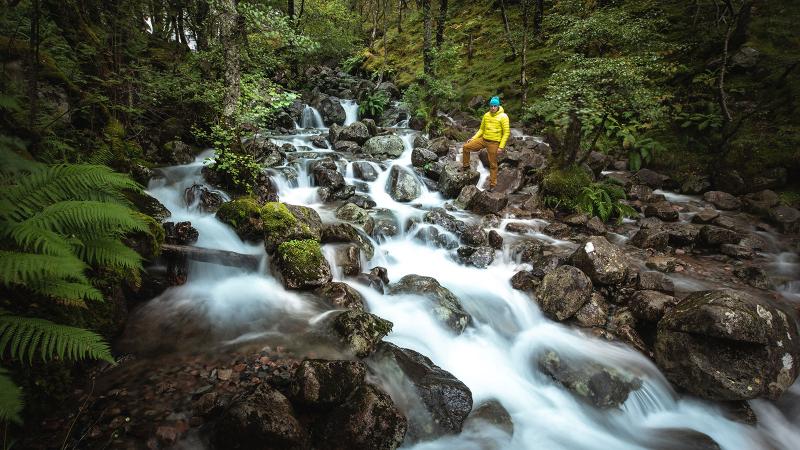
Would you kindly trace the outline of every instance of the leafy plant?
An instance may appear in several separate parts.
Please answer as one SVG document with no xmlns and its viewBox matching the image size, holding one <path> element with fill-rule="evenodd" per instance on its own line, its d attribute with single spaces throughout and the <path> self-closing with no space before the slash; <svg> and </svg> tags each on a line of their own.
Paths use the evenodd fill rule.
<svg viewBox="0 0 800 450">
<path fill-rule="evenodd" d="M 386 92 L 382 90 L 377 90 L 368 94 L 359 104 L 359 115 L 362 117 L 379 118 L 389 104 L 390 98 Z"/>
<path fill-rule="evenodd" d="M 575 210 L 575 201 L 582 191 L 583 188 L 589 185 L 592 181 L 588 173 L 578 166 L 573 166 L 563 169 L 554 169 L 549 171 L 545 176 L 542 182 L 542 188 L 544 195 L 544 201 L 546 205 L 556 208 L 561 207 L 572 210 Z"/>
<path fill-rule="evenodd" d="M 575 207 L 578 211 L 582 212 L 591 216 L 596 216 L 605 222 L 616 216 L 619 224 L 626 217 L 633 217 L 637 215 L 637 212 L 627 204 L 621 203 L 626 197 L 624 190 L 618 185 L 607 183 L 593 183 L 588 186 L 583 187 L 576 200 Z"/>
<path fill-rule="evenodd" d="M 206 159 L 205 163 L 220 179 L 219 181 L 232 191 L 244 193 L 252 193 L 257 183 L 262 170 L 261 166 L 257 163 L 253 156 L 249 154 L 243 154 L 237 153 L 224 147 L 218 149 L 213 157 Z"/>
</svg>

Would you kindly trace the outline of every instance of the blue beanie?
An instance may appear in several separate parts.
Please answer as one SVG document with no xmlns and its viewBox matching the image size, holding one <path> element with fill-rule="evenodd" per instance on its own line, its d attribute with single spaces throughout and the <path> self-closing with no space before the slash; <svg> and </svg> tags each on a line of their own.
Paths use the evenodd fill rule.
<svg viewBox="0 0 800 450">
<path fill-rule="evenodd" d="M 500 104 L 500 100 L 498 96 L 495 96 L 490 99 L 489 104 L 491 106 L 499 106 Z"/>
</svg>

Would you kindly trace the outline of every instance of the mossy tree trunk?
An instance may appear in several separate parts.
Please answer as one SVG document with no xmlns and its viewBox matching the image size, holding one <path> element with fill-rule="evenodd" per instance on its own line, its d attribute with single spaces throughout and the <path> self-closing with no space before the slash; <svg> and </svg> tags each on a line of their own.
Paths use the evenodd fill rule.
<svg viewBox="0 0 800 450">
<path fill-rule="evenodd" d="M 240 95 L 240 44 L 242 32 L 237 8 L 237 0 L 222 0 L 218 2 L 219 8 L 218 15 L 220 30 L 220 39 L 223 50 L 225 93 L 223 100 L 222 121 L 226 126 L 233 129 L 236 125 L 236 116 Z"/>
</svg>

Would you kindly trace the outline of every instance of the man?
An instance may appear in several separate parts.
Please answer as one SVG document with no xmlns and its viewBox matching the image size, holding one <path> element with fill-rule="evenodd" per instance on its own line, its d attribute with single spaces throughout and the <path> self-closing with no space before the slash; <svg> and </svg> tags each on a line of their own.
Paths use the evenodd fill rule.
<svg viewBox="0 0 800 450">
<path fill-rule="evenodd" d="M 498 170 L 497 157 L 498 152 L 503 150 L 510 135 L 509 118 L 500 105 L 500 98 L 494 95 L 489 102 L 490 110 L 483 116 L 480 127 L 476 134 L 462 146 L 462 166 L 465 171 L 470 169 L 470 152 L 477 151 L 486 148 L 488 152 L 490 174 L 489 181 L 489 191 L 494 190 L 497 182 L 497 174 Z"/>
</svg>

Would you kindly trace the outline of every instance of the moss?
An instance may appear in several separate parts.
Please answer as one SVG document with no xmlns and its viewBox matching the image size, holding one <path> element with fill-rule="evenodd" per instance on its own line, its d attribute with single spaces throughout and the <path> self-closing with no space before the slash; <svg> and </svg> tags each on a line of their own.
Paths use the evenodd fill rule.
<svg viewBox="0 0 800 450">
<path fill-rule="evenodd" d="M 279 202 L 267 202 L 261 209 L 261 219 L 262 217 L 265 232 L 272 233 L 282 232 L 297 224 L 297 220 L 285 205 Z"/>
<path fill-rule="evenodd" d="M 278 256 L 286 263 L 285 266 L 299 276 L 308 275 L 312 276 L 316 274 L 319 267 L 324 264 L 325 260 L 321 250 L 321 246 L 319 242 L 314 240 L 291 240 L 278 245 Z"/>
<path fill-rule="evenodd" d="M 555 199 L 560 203 L 566 206 L 571 207 L 584 188 L 591 184 L 592 180 L 589 174 L 581 168 L 576 166 L 573 166 L 566 169 L 555 169 L 548 172 L 543 179 L 542 186 L 545 195 Z"/>
<path fill-rule="evenodd" d="M 261 216 L 262 207 L 253 198 L 241 198 L 222 204 L 216 214 L 216 216 L 219 220 L 236 228 L 244 223 L 247 219 Z"/>
</svg>

